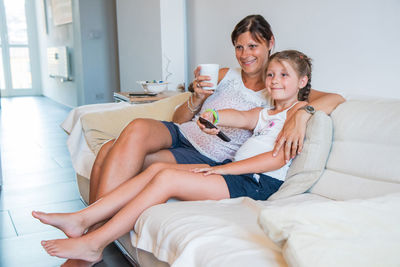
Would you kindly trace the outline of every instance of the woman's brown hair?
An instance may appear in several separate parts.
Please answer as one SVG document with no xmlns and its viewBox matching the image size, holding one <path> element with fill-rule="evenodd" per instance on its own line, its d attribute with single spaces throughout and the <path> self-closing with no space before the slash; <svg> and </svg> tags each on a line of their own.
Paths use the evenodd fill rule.
<svg viewBox="0 0 400 267">
<path fill-rule="evenodd" d="M 270 24 L 266 21 L 264 17 L 260 15 L 249 15 L 240 21 L 235 27 L 231 35 L 232 44 L 234 45 L 238 38 L 242 33 L 249 32 L 254 40 L 260 42 L 264 41 L 268 43 L 272 40 L 273 35 Z"/>
</svg>

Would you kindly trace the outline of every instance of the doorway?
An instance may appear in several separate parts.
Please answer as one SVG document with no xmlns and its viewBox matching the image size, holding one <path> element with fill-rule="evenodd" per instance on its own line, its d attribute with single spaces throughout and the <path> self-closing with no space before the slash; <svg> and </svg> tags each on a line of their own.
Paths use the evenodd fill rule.
<svg viewBox="0 0 400 267">
<path fill-rule="evenodd" d="M 0 80 L 1 96 L 12 96 L 35 95 L 40 94 L 40 71 L 38 54 L 37 39 L 35 7 L 35 1 L 27 0 L 0 0 Z"/>
</svg>

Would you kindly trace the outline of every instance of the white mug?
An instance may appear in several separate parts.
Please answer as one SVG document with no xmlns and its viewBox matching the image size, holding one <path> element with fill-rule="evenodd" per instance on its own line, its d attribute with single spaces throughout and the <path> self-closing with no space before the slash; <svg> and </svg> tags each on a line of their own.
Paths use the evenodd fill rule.
<svg viewBox="0 0 400 267">
<path fill-rule="evenodd" d="M 209 87 L 202 87 L 202 89 L 207 90 L 214 90 L 217 88 L 219 69 L 219 65 L 217 64 L 200 64 L 200 76 L 210 76 L 211 80 L 207 81 L 213 84 L 213 86 Z"/>
</svg>

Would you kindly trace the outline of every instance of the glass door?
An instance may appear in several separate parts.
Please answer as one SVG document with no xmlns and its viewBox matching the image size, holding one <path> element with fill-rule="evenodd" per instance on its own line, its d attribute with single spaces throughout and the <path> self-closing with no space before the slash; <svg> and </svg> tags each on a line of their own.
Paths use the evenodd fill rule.
<svg viewBox="0 0 400 267">
<path fill-rule="evenodd" d="M 0 0 L 0 79 L 1 96 L 8 96 L 31 95 L 39 94 L 39 86 L 40 76 L 37 52 L 37 47 L 35 11 L 34 1 L 28 0 Z"/>
</svg>

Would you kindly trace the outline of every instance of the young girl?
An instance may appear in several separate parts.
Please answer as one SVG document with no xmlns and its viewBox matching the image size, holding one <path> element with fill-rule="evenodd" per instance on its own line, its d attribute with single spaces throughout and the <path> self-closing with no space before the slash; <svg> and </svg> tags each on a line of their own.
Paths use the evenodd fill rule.
<svg viewBox="0 0 400 267">
<path fill-rule="evenodd" d="M 215 114 L 216 119 L 222 125 L 228 125 L 250 129 L 254 129 L 254 134 L 239 150 L 235 157 L 237 161 L 218 166 L 210 167 L 204 164 L 200 165 L 192 165 L 157 163 L 152 165 L 133 179 L 129 180 L 90 206 L 80 211 L 72 213 L 54 213 L 32 212 L 33 216 L 42 222 L 59 228 L 70 238 L 46 241 L 42 241 L 42 245 L 50 255 L 72 259 L 79 259 L 94 263 L 101 260 L 103 248 L 133 228 L 137 219 L 144 210 L 151 206 L 164 202 L 173 197 L 183 200 L 217 200 L 245 196 L 258 200 L 265 200 L 280 187 L 285 177 L 288 166 L 282 151 L 276 158 L 272 156 L 273 145 L 276 137 L 283 125 L 288 110 L 294 106 L 303 106 L 306 102 L 297 102 L 298 94 L 301 100 L 306 100 L 310 88 L 311 72 L 311 64 L 308 57 L 298 51 L 283 51 L 272 56 L 267 69 L 266 86 L 274 100 L 274 108 L 269 110 L 259 108 L 244 112 L 233 110 L 226 110 L 207 112 L 201 115 L 209 119 Z M 91 226 L 106 219 L 110 219 L 103 226 L 84 235 L 85 231 Z M 216 131 L 203 130 L 212 133 Z"/>
</svg>

